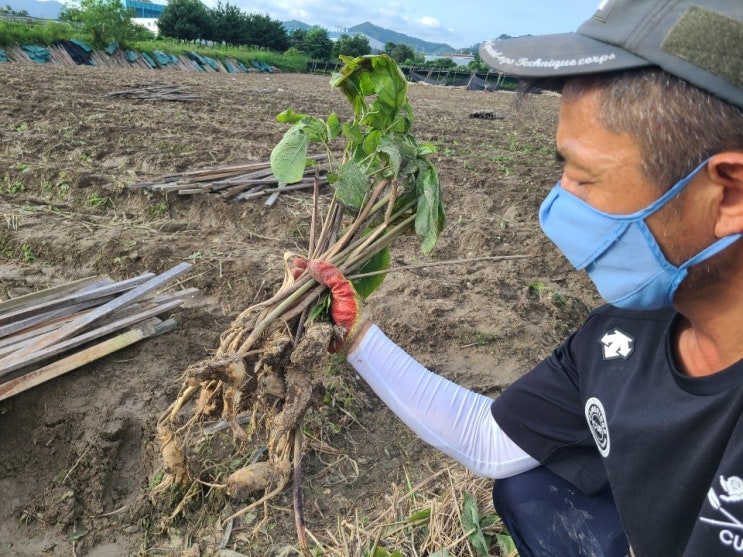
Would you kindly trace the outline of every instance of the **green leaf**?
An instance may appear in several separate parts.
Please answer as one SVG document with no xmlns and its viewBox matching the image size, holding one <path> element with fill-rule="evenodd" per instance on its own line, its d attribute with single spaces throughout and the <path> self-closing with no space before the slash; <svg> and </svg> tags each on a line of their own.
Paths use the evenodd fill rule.
<svg viewBox="0 0 743 557">
<path fill-rule="evenodd" d="M 463 526 L 466 531 L 479 528 L 479 509 L 475 498 L 468 492 L 463 492 L 462 521 Z"/>
<path fill-rule="evenodd" d="M 308 115 L 299 113 L 291 109 L 287 109 L 279 114 L 276 118 L 278 122 L 290 124 L 296 124 Z"/>
<path fill-rule="evenodd" d="M 471 532 L 468 536 L 468 541 L 479 555 L 486 557 L 489 555 L 488 544 L 481 527 L 479 510 L 476 499 L 469 492 L 464 492 L 464 497 L 462 513 L 462 523 L 466 532 Z"/>
<path fill-rule="evenodd" d="M 379 146 L 382 139 L 382 132 L 379 130 L 373 130 L 368 133 L 364 139 L 363 144 L 363 149 L 366 154 L 371 154 L 375 152 Z"/>
<path fill-rule="evenodd" d="M 343 164 L 340 168 L 338 174 L 339 178 L 335 188 L 335 194 L 337 199 L 346 206 L 357 210 L 361 208 L 365 199 L 370 186 L 369 178 L 356 161 L 352 160 Z"/>
<path fill-rule="evenodd" d="M 297 182 L 302 179 L 306 167 L 308 139 L 306 135 L 300 127 L 293 127 L 284 136 L 272 151 L 270 158 L 271 167 L 274 174 L 280 183 L 288 184 Z"/>
<path fill-rule="evenodd" d="M 395 123 L 401 111 L 406 121 L 412 113 L 408 108 L 409 104 L 406 99 L 407 91 L 407 80 L 397 64 L 388 55 L 368 55 L 355 58 L 341 57 L 345 64 L 339 73 L 334 75 L 330 85 L 340 89 L 352 105 L 359 122 L 384 131 Z M 366 97 L 376 94 L 376 98 L 368 107 L 366 103 Z"/>
<path fill-rule="evenodd" d="M 499 550 L 499 554 L 504 557 L 517 557 L 518 551 L 513 540 L 511 536 L 506 534 L 496 534 L 496 542 L 498 546 Z"/>
<path fill-rule="evenodd" d="M 423 521 L 430 519 L 431 512 L 431 508 L 427 507 L 417 511 L 407 517 L 406 521 L 409 523 L 413 523 Z"/>
<path fill-rule="evenodd" d="M 389 176 L 396 177 L 399 173 L 403 158 L 400 146 L 400 141 L 397 141 L 396 138 L 388 136 L 382 136 L 377 148 L 380 152 L 385 154 L 387 159 Z"/>
<path fill-rule="evenodd" d="M 312 142 L 327 144 L 328 142 L 328 126 L 324 121 L 318 118 L 307 116 L 299 123 L 308 140 Z"/>
<path fill-rule="evenodd" d="M 418 145 L 418 156 L 423 157 L 437 152 L 437 148 L 431 143 L 425 142 Z"/>
<path fill-rule="evenodd" d="M 361 130 L 359 127 L 346 124 L 342 124 L 342 131 L 343 135 L 348 141 L 354 145 L 358 145 L 363 143 L 363 135 Z"/>
<path fill-rule="evenodd" d="M 329 293 L 324 293 L 308 314 L 308 321 L 311 322 L 317 319 L 322 320 L 330 320 L 329 315 L 331 300 Z"/>
<path fill-rule="evenodd" d="M 390 259 L 389 249 L 386 247 L 370 258 L 365 264 L 351 274 L 362 274 L 389 269 Z M 367 277 L 363 277 L 353 281 L 354 288 L 362 300 L 365 299 L 379 287 L 383 282 L 386 276 L 385 272 Z"/>
<path fill-rule="evenodd" d="M 340 135 L 342 128 L 338 117 L 333 111 L 327 118 L 326 126 L 327 124 L 327 135 L 328 141 L 331 141 Z"/>
<path fill-rule="evenodd" d="M 421 160 L 418 177 L 416 185 L 419 196 L 416 212 L 415 227 L 416 234 L 422 239 L 422 250 L 426 255 L 434 248 L 438 235 L 445 226 L 446 221 L 441 202 L 440 184 L 438 174 L 433 166 L 429 161 Z"/>
</svg>

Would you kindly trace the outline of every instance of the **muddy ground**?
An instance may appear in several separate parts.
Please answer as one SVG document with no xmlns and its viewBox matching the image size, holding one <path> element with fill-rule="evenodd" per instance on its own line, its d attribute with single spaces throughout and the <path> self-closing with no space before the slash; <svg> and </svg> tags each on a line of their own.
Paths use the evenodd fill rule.
<svg viewBox="0 0 743 557">
<path fill-rule="evenodd" d="M 272 208 L 257 200 L 228 202 L 217 196 L 152 193 L 128 186 L 170 174 L 267 158 L 286 129 L 274 116 L 288 107 L 325 118 L 332 110 L 345 117 L 351 112 L 341 94 L 330 89 L 328 76 L 287 74 L 227 74 L 6 64 L 0 66 L 0 213 L 0 298 L 5 299 L 92 275 L 107 275 L 118 281 L 145 272 L 162 272 L 185 260 L 195 265 L 182 285 L 199 287 L 201 295 L 173 314 L 179 325 L 173 332 L 144 341 L 0 403 L 0 554 L 25 556 L 213 555 L 216 528 L 203 515 L 182 513 L 170 519 L 174 502 L 151 496 L 162 466 L 154 432 L 156 420 L 179 392 L 182 370 L 216 350 L 220 334 L 243 309 L 275 290 L 282 281 L 282 253 L 307 247 L 310 193 L 283 194 Z M 448 224 L 430 258 L 422 257 L 415 238 L 404 238 L 392 247 L 392 266 L 420 266 L 390 275 L 366 304 L 378 325 L 430 369 L 493 397 L 551 350 L 598 301 L 585 277 L 574 272 L 538 229 L 537 212 L 540 201 L 560 174 L 552 152 L 558 98 L 548 94 L 536 95 L 517 112 L 513 93 L 413 85 L 408 90 L 415 116 L 414 134 L 439 148 L 433 159 L 441 177 Z M 310 412 L 308 430 L 323 440 L 307 444 L 303 461 L 306 526 L 315 538 L 309 545 L 331 547 L 336 526 L 343 520 L 371 521 L 389 506 L 389 495 L 453 465 L 451 461 L 423 445 L 385 409 L 345 363 L 335 363 L 345 392 L 322 398 Z M 270 504 L 268 518 L 256 529 L 264 514 L 236 523 L 228 547 L 247 555 L 291 555 L 296 544 L 290 488 Z M 197 103 L 132 100 L 105 94 L 155 81 L 182 86 L 203 100 Z M 423 262 L 471 259 L 467 264 L 420 267 Z M 505 261 L 481 259 L 500 255 L 529 255 L 524 259 Z M 471 117 L 487 111 L 495 118 Z"/>
</svg>

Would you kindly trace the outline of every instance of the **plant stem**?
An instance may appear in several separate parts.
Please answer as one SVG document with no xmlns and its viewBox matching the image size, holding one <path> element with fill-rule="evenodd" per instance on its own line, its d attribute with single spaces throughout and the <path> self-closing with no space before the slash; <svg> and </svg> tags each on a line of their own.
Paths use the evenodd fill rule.
<svg viewBox="0 0 743 557">
<path fill-rule="evenodd" d="M 292 307 L 297 300 L 313 286 L 318 284 L 311 280 L 308 280 L 300 286 L 285 299 L 268 312 L 264 318 L 256 323 L 246 341 L 242 344 L 237 353 L 242 357 L 250 349 L 256 340 L 275 320 L 283 315 L 288 309 Z"/>
</svg>

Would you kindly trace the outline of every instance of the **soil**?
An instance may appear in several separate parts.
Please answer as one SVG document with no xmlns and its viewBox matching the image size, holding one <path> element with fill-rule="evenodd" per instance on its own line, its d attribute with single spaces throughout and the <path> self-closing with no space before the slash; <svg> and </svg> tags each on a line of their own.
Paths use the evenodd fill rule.
<svg viewBox="0 0 743 557">
<path fill-rule="evenodd" d="M 260 200 L 227 201 L 214 194 L 181 196 L 130 188 L 132 184 L 186 171 L 266 159 L 287 128 L 274 117 L 287 108 L 323 117 L 333 111 L 346 118 L 351 111 L 342 95 L 329 87 L 329 75 L 265 73 L 227 74 L 0 63 L 0 209 L 7 223 L 0 231 L 0 298 L 5 299 L 92 275 L 106 275 L 118 281 L 146 272 L 164 272 L 182 260 L 194 263 L 182 286 L 199 288 L 200 295 L 173 314 L 179 325 L 174 331 L 144 341 L 0 403 L 0 554 L 22 556 L 213 555 L 214 527 L 194 513 L 170 517 L 176 504 L 151 494 L 163 464 L 155 437 L 156 420 L 178 394 L 184 368 L 214 352 L 220 335 L 243 309 L 273 292 L 283 280 L 283 252 L 306 248 L 311 194 L 303 191 L 282 194 L 272 208 Z M 409 95 L 415 116 L 414 135 L 439 149 L 432 157 L 441 179 L 448 224 L 431 256 L 422 256 L 416 237 L 404 237 L 392 246 L 392 265 L 411 269 L 391 273 L 365 306 L 382 329 L 424 365 L 471 389 L 494 396 L 551 351 L 599 301 L 587 278 L 575 272 L 538 229 L 538 206 L 561 172 L 553 154 L 558 98 L 548 93 L 532 96 L 517 110 L 514 94 L 410 84 Z M 345 392 L 327 391 L 308 417 L 323 443 L 309 443 L 303 461 L 306 523 L 318 543 L 328 543 L 339 521 L 355 517 L 370 519 L 389 505 L 384 495 L 452 465 L 452 461 L 424 445 L 395 418 L 344 362 L 334 361 Z M 246 555 L 287 555 L 297 545 L 290 487 L 270 504 L 269 514 L 251 538 L 249 524 L 237 524 L 229 547 Z M 178 85 L 201 98 L 199 103 L 135 100 L 106 94 L 155 81 Z M 426 263 L 464 260 L 468 262 L 431 266 Z M 505 261 L 493 256 L 529 256 Z"/>
</svg>

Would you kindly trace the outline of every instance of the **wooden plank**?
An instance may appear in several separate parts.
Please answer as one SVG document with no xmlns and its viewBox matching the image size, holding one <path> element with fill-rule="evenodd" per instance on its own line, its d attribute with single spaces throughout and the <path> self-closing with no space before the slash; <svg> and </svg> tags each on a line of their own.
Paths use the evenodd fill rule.
<svg viewBox="0 0 743 557">
<path fill-rule="evenodd" d="M 135 301 L 156 290 L 169 281 L 191 269 L 192 265 L 186 262 L 182 262 L 168 271 L 157 276 L 103 305 L 58 329 L 45 334 L 39 337 L 32 343 L 5 357 L 0 360 L 0 369 L 5 369 L 26 358 L 34 352 L 66 339 L 76 334 L 97 320 L 110 314 L 115 310 Z"/>
<path fill-rule="evenodd" d="M 39 363 L 47 359 L 117 331 L 126 327 L 131 326 L 176 308 L 182 304 L 182 300 L 176 299 L 164 304 L 158 305 L 136 314 L 125 317 L 92 330 L 85 333 L 35 351 L 27 355 L 24 359 L 16 361 L 14 364 L 0 368 L 0 378 L 24 367 Z"/>
<path fill-rule="evenodd" d="M 28 343 L 35 337 L 60 327 L 64 324 L 78 317 L 82 312 L 64 316 L 44 323 L 12 335 L 0 339 L 0 357 L 5 355 Z M 90 311 L 90 307 L 88 309 L 82 311 Z"/>
<path fill-rule="evenodd" d="M 111 279 L 96 277 L 88 277 L 71 282 L 10 299 L 0 303 L 0 314 L 32 303 L 40 303 L 46 300 L 55 298 L 70 292 L 82 289 L 96 283 L 113 282 Z"/>
<path fill-rule="evenodd" d="M 33 306 L 21 308 L 11 312 L 6 313 L 0 316 L 0 325 L 17 321 L 23 317 L 27 317 L 68 305 L 72 305 L 122 292 L 136 287 L 144 283 L 154 277 L 154 273 L 146 273 L 135 277 L 111 284 L 104 285 L 93 289 L 85 289 L 73 293 L 65 297 L 51 300 Z"/>
<path fill-rule="evenodd" d="M 90 307 L 79 312 L 66 315 L 50 321 L 46 321 L 35 327 L 0 339 L 0 358 L 29 343 L 35 337 L 60 327 L 79 316 L 85 311 L 90 311 Z M 154 307 L 159 304 L 164 304 L 177 299 L 182 301 L 199 293 L 199 288 L 192 287 L 165 294 L 160 294 L 137 303 L 136 302 L 111 313 L 110 317 L 99 322 L 100 327 L 116 319 L 120 319 Z"/>
<path fill-rule="evenodd" d="M 135 329 L 126 332 L 43 367 L 22 376 L 9 381 L 0 385 L 0 401 L 8 398 L 41 384 L 109 354 L 131 345 L 143 339 L 167 332 L 172 330 L 176 324 L 174 320 L 170 319 L 160 323 L 146 323 Z"/>
<path fill-rule="evenodd" d="M 27 329 L 31 329 L 48 322 L 59 322 L 60 319 L 74 314 L 78 314 L 84 310 L 103 304 L 115 298 L 114 294 L 101 298 L 85 301 L 74 305 L 63 307 L 17 320 L 0 326 L 0 345 L 1 347 L 6 337 L 11 337 L 16 334 Z"/>
</svg>

